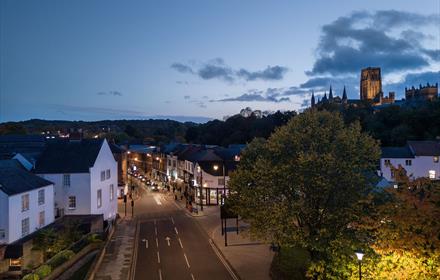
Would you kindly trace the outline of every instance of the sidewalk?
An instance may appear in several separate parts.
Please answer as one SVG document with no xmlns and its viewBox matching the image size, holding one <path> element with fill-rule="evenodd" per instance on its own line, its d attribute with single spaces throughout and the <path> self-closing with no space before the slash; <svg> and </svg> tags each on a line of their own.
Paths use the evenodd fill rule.
<svg viewBox="0 0 440 280">
<path fill-rule="evenodd" d="M 136 220 L 127 217 L 123 219 L 118 223 L 115 231 L 111 239 L 107 245 L 106 250 L 101 263 L 99 266 L 94 279 L 99 280 L 128 280 L 130 273 L 130 269 L 133 253 L 133 248 L 136 229 Z"/>
<path fill-rule="evenodd" d="M 251 240 L 244 231 L 249 226 L 239 220 L 239 234 L 236 233 L 236 223 L 235 219 L 229 219 L 227 223 L 227 232 L 228 246 L 225 248 L 224 237 L 221 233 L 220 206 L 204 206 L 204 212 L 200 211 L 200 206 L 198 214 L 192 213 L 185 207 L 185 199 L 181 200 L 179 199 L 175 201 L 178 206 L 182 208 L 199 223 L 213 241 L 218 249 L 242 280 L 266 280 L 270 279 L 269 273 L 272 260 L 274 254 L 269 248 L 271 247 L 267 244 L 263 244 L 255 240 Z M 168 195 L 174 200 L 174 195 L 172 193 Z"/>
</svg>

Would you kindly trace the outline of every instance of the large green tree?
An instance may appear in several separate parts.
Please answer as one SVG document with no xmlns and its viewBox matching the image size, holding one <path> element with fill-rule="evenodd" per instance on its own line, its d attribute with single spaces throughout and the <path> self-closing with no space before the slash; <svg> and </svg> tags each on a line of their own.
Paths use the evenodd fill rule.
<svg viewBox="0 0 440 280">
<path fill-rule="evenodd" d="M 331 264 L 345 261 L 353 255 L 353 251 L 358 245 L 354 224 L 358 223 L 367 207 L 368 196 L 373 186 L 372 178 L 380 153 L 379 145 L 373 138 L 362 132 L 359 123 L 355 122 L 347 126 L 338 113 L 310 110 L 290 120 L 286 125 L 279 128 L 266 140 L 256 139 L 245 149 L 238 168 L 231 176 L 229 184 L 231 191 L 229 200 L 235 212 L 251 224 L 250 233 L 255 237 L 279 244 L 283 247 L 300 247 L 309 252 L 312 263 L 310 277 L 328 276 L 345 277 L 340 272 L 334 271 Z"/>
</svg>

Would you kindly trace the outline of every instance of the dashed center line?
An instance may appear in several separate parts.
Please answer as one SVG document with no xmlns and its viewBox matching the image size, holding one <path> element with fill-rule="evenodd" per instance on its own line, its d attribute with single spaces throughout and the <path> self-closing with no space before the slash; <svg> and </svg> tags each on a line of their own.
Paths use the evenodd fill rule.
<svg viewBox="0 0 440 280">
<path fill-rule="evenodd" d="M 155 234 L 157 237 L 157 228 L 155 226 Z"/>
<path fill-rule="evenodd" d="M 185 253 L 184 254 L 184 258 L 185 256 L 186 263 L 188 267 L 189 269 L 190 267 L 190 265 L 187 257 Z"/>
<path fill-rule="evenodd" d="M 156 244 L 158 248 L 158 238 L 156 236 Z"/>
<path fill-rule="evenodd" d="M 171 220 L 174 226 L 175 223 L 173 217 L 171 217 Z"/>
<path fill-rule="evenodd" d="M 192 280 L 195 280 L 195 278 L 193 274 L 191 272 L 191 276 Z"/>
<path fill-rule="evenodd" d="M 182 249 L 183 249 L 183 246 L 180 238 L 178 238 L 179 243 Z"/>
<path fill-rule="evenodd" d="M 159 278 L 161 280 L 162 280 L 162 276 L 161 269 L 158 270 Z M 193 277 L 193 279 L 194 279 L 194 278 Z"/>
<path fill-rule="evenodd" d="M 174 229 L 177 235 L 178 235 L 178 231 L 176 227 L 174 227 Z"/>
<path fill-rule="evenodd" d="M 158 250 L 157 252 L 157 258 L 159 265 L 160 263 L 160 255 Z"/>
</svg>

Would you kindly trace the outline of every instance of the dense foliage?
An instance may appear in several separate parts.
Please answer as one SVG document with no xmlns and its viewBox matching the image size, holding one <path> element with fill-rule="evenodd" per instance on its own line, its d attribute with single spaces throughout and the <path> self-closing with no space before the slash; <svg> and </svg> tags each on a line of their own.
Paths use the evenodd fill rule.
<svg viewBox="0 0 440 280">
<path fill-rule="evenodd" d="M 353 263 L 353 251 L 360 246 L 353 223 L 357 223 L 367 207 L 365 202 L 373 186 L 371 173 L 374 172 L 379 155 L 379 145 L 374 139 L 362 132 L 358 122 L 346 126 L 339 114 L 310 110 L 293 118 L 284 126 L 279 128 L 266 140 L 260 138 L 252 141 L 243 154 L 238 169 L 231 176 L 229 186 L 231 190 L 230 202 L 235 212 L 251 224 L 251 234 L 257 237 L 281 245 L 281 252 L 286 247 L 301 247 L 309 252 L 311 260 L 309 275 L 313 277 L 321 275 L 336 279 L 344 278 L 351 272 L 335 269 L 340 262 Z"/>
</svg>

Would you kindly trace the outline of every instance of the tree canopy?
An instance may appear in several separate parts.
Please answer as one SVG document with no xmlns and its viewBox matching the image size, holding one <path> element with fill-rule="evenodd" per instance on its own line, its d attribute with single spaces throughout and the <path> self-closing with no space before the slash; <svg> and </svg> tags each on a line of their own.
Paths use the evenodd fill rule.
<svg viewBox="0 0 440 280">
<path fill-rule="evenodd" d="M 312 263 L 319 264 L 319 270 L 332 269 L 324 264 L 337 260 L 336 256 L 348 256 L 359 245 L 353 224 L 359 221 L 366 207 L 365 201 L 373 187 L 373 175 L 380 153 L 378 142 L 362 131 L 358 121 L 346 126 L 340 114 L 323 111 L 310 110 L 291 119 L 286 125 L 279 128 L 266 140 L 256 139 L 250 143 L 244 152 L 237 170 L 231 176 L 229 186 L 231 193 L 229 199 L 234 211 L 250 223 L 252 235 L 278 244 L 282 247 L 302 247 L 310 253 Z"/>
</svg>

